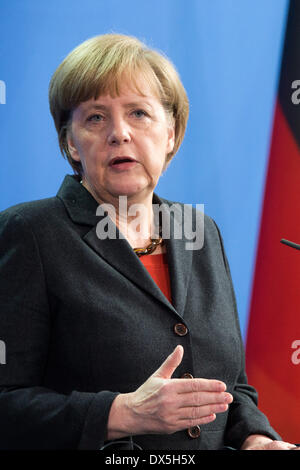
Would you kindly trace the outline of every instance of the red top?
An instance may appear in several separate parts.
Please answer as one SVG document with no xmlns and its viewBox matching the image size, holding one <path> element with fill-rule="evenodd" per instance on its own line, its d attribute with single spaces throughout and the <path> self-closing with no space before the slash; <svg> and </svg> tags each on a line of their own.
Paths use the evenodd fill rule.
<svg viewBox="0 0 300 470">
<path fill-rule="evenodd" d="M 140 260 L 148 271 L 151 276 L 163 293 L 171 303 L 171 293 L 169 273 L 167 259 L 167 255 L 163 253 L 160 254 L 144 255 L 139 258 Z"/>
</svg>

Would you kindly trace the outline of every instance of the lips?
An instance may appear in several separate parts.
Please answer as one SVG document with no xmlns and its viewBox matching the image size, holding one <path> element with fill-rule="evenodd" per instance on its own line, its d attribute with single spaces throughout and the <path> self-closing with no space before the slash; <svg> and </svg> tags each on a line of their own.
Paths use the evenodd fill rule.
<svg viewBox="0 0 300 470">
<path fill-rule="evenodd" d="M 134 163 L 137 161 L 133 158 L 128 156 L 116 156 L 118 157 L 114 157 L 109 163 L 109 166 L 114 166 L 123 164 L 128 163 Z"/>
</svg>

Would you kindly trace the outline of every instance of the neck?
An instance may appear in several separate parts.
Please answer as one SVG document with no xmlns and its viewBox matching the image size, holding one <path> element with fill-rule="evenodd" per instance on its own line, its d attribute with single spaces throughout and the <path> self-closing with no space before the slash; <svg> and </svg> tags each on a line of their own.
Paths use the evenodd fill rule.
<svg viewBox="0 0 300 470">
<path fill-rule="evenodd" d="M 152 194 L 145 200 L 137 202 L 125 196 L 120 196 L 118 199 L 118 207 L 114 206 L 116 211 L 116 224 L 120 230 L 132 245 L 137 246 L 143 246 L 148 243 L 151 237 L 153 222 Z"/>
<path fill-rule="evenodd" d="M 141 194 L 130 196 L 123 195 L 121 196 L 112 196 L 105 198 L 101 195 L 101 197 L 93 191 L 85 180 L 83 180 L 82 184 L 93 196 L 100 205 L 105 205 L 109 215 L 120 231 L 125 237 L 131 245 L 133 247 L 145 247 L 149 242 L 151 238 L 155 233 L 154 226 L 154 218 L 152 204 L 153 192 L 149 192 L 146 196 Z"/>
</svg>

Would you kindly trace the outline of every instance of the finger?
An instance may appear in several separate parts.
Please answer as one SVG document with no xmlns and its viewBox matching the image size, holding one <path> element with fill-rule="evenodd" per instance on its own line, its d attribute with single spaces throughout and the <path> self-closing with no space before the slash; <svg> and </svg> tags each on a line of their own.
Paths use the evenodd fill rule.
<svg viewBox="0 0 300 470">
<path fill-rule="evenodd" d="M 182 346 L 178 345 L 157 370 L 153 375 L 153 376 L 157 377 L 161 377 L 167 379 L 171 378 L 174 372 L 181 362 L 182 360 L 184 351 Z"/>
<path fill-rule="evenodd" d="M 212 413 L 212 414 L 198 418 L 192 419 L 194 418 L 180 419 L 179 419 L 175 422 L 174 427 L 175 427 L 177 431 L 187 429 L 198 425 L 199 426 L 210 423 L 216 419 L 216 414 Z"/>
<path fill-rule="evenodd" d="M 195 406 L 201 406 L 211 404 L 229 404 L 233 401 L 233 397 L 231 394 L 224 392 L 219 393 L 213 392 L 190 392 L 192 393 L 179 394 L 177 397 L 177 402 L 178 408 L 181 408 Z"/>
<path fill-rule="evenodd" d="M 198 407 L 188 407 L 182 408 L 179 410 L 177 415 L 179 420 L 198 420 L 210 415 L 215 414 L 222 413 L 228 410 L 228 405 L 226 404 L 209 404 L 211 405 L 206 405 Z"/>
<path fill-rule="evenodd" d="M 290 450 L 298 448 L 293 444 L 287 442 L 281 441 L 273 441 L 272 443 L 268 445 L 268 449 L 271 450 Z"/>
<path fill-rule="evenodd" d="M 267 444 L 261 443 L 254 444 L 245 450 L 295 450 L 298 448 L 293 444 L 291 444 L 283 441 L 279 441 L 273 440 L 275 441 L 268 442 Z"/>
<path fill-rule="evenodd" d="M 179 420 L 178 423 L 180 425 L 180 429 L 187 429 L 194 426 L 207 424 L 215 420 L 216 418 L 216 414 L 212 413 L 212 414 L 199 418 L 192 419 L 194 418 L 183 420 Z"/>
<path fill-rule="evenodd" d="M 170 385 L 172 389 L 178 393 L 203 392 L 201 391 L 214 392 L 225 392 L 226 388 L 226 384 L 223 382 L 218 380 L 212 379 L 195 378 L 193 379 L 177 379 L 173 378 Z"/>
</svg>

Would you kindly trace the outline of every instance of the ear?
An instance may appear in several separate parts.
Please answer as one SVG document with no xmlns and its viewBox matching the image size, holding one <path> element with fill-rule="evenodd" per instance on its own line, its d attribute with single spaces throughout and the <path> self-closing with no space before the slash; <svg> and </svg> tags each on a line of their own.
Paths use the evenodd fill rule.
<svg viewBox="0 0 300 470">
<path fill-rule="evenodd" d="M 168 134 L 167 149 L 166 154 L 168 154 L 172 152 L 174 148 L 175 142 L 175 124 L 173 119 L 172 118 L 172 123 L 168 129 Z"/>
<path fill-rule="evenodd" d="M 73 139 L 72 129 L 68 128 L 66 132 L 66 140 L 68 148 L 68 150 L 73 160 L 80 162 L 81 161 L 79 153 L 76 146 L 74 138 Z"/>
</svg>

